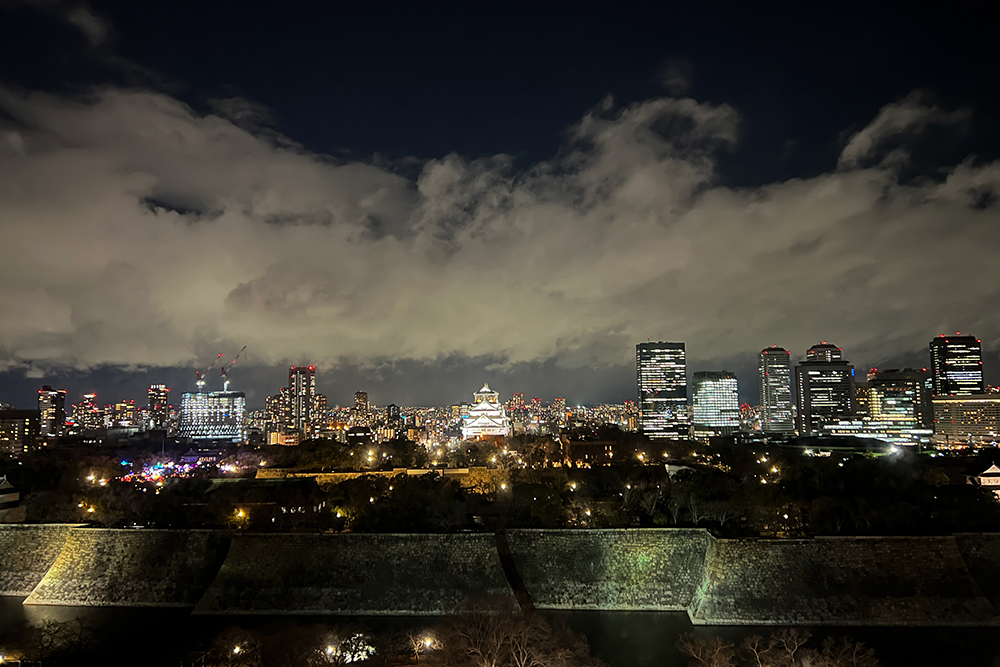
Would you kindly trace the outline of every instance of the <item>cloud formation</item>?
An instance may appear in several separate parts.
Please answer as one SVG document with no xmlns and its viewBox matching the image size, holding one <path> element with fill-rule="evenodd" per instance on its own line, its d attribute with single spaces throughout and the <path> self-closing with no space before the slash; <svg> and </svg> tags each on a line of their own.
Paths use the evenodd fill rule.
<svg viewBox="0 0 1000 667">
<path fill-rule="evenodd" d="M 0 313 L 0 370 L 121 366 L 195 366 L 221 348 L 248 345 L 258 363 L 356 364 L 463 357 L 498 357 L 502 364 L 551 363 L 575 369 L 628 364 L 638 340 L 686 340 L 692 359 L 720 363 L 776 342 L 798 353 L 821 338 L 841 344 L 852 361 L 876 363 L 897 353 L 919 350 L 940 330 L 968 329 L 992 346 L 999 342 L 997 236 L 1000 163 L 951 165 L 938 177 L 900 183 L 891 161 L 871 160 L 896 136 L 956 118 L 912 97 L 889 105 L 845 146 L 836 171 L 747 190 L 720 185 L 715 155 L 739 148 L 739 116 L 733 108 L 674 98 L 654 99 L 620 108 L 607 99 L 577 122 L 558 156 L 522 171 L 504 154 L 474 160 L 451 154 L 425 163 L 415 183 L 382 167 L 318 155 L 264 127 L 268 112 L 245 100 L 214 101 L 214 114 L 202 115 L 163 93 L 103 88 L 80 100 L 0 88 L 0 109 L 11 119 L 0 124 Z"/>
</svg>

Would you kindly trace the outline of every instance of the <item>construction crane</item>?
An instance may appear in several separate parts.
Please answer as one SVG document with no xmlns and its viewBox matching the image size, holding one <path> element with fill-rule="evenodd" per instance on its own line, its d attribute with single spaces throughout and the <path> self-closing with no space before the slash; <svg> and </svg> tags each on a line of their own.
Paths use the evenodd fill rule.
<svg viewBox="0 0 1000 667">
<path fill-rule="evenodd" d="M 229 378 L 228 377 L 228 372 L 248 347 L 244 345 L 233 360 L 227 365 L 220 368 L 220 374 L 224 379 L 224 385 L 223 390 L 228 391 Z"/>
<path fill-rule="evenodd" d="M 223 355 L 224 354 L 220 352 L 217 357 L 213 360 L 212 364 L 204 370 L 196 371 L 196 376 L 197 378 L 196 383 L 199 392 L 203 391 L 205 384 L 205 378 L 208 373 L 216 364 Z"/>
</svg>

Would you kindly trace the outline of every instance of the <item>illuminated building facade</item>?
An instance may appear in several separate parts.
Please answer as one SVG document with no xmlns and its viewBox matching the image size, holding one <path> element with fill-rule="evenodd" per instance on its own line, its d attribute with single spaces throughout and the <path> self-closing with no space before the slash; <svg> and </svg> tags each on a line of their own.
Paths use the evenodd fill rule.
<svg viewBox="0 0 1000 667">
<path fill-rule="evenodd" d="M 148 413 L 148 424 L 150 429 L 161 429 L 166 428 L 169 422 L 169 389 L 164 384 L 156 384 L 149 387 L 147 395 L 148 401 L 147 407 Z"/>
<path fill-rule="evenodd" d="M 491 390 L 488 384 L 484 384 L 482 388 L 474 394 L 474 401 L 463 420 L 462 433 L 463 439 L 471 439 L 489 436 L 506 436 L 511 434 L 511 424 L 500 401 L 499 393 Z"/>
<path fill-rule="evenodd" d="M 355 425 L 366 426 L 370 424 L 370 406 L 367 392 L 361 391 L 357 391 L 354 396 L 355 402 L 352 416 L 352 420 Z"/>
<path fill-rule="evenodd" d="M 51 386 L 45 385 L 38 391 L 38 406 L 40 423 L 40 434 L 48 438 L 64 435 L 66 418 L 65 408 L 66 390 L 53 390 Z"/>
<path fill-rule="evenodd" d="M 686 351 L 684 343 L 662 342 L 649 342 L 636 345 L 637 392 L 640 415 L 640 430 L 650 438 L 685 438 L 689 436 L 690 428 L 687 407 Z"/>
<path fill-rule="evenodd" d="M 301 433 L 310 433 L 313 422 L 313 413 L 316 401 L 316 379 L 314 366 L 292 366 L 289 370 L 289 378 L 288 391 L 290 428 Z"/>
<path fill-rule="evenodd" d="M 73 419 L 77 427 L 87 430 L 92 430 L 104 428 L 105 410 L 96 403 L 97 393 L 89 393 L 84 395 L 84 400 L 80 403 L 73 406 Z"/>
<path fill-rule="evenodd" d="M 822 425 L 852 419 L 855 413 L 854 396 L 855 369 L 848 361 L 843 360 L 841 349 L 824 342 L 809 349 L 805 361 L 796 366 L 797 409 L 797 426 L 799 435 L 806 436 L 823 435 Z"/>
<path fill-rule="evenodd" d="M 868 401 L 866 413 L 873 419 L 925 428 L 933 428 L 933 406 L 931 402 L 933 391 L 931 373 L 925 369 L 893 369 L 883 370 L 873 369 L 868 384 Z"/>
<path fill-rule="evenodd" d="M 735 374 L 727 371 L 700 371 L 693 374 L 693 432 L 696 437 L 705 437 L 713 435 L 730 435 L 741 427 L 741 414 L 738 395 L 738 382 Z"/>
<path fill-rule="evenodd" d="M 996 443 L 1000 434 L 1000 394 L 979 394 L 970 396 L 937 396 L 933 398 L 935 440 L 939 443 L 949 444 L 972 443 Z"/>
<path fill-rule="evenodd" d="M 39 410 L 25 410 L 3 409 L 0 413 L 0 452 L 16 457 L 20 454 L 28 452 L 34 449 L 36 440 L 40 432 L 40 425 Z"/>
<path fill-rule="evenodd" d="M 985 393 L 986 389 L 983 376 L 981 342 L 973 336 L 965 336 L 957 334 L 953 336 L 939 336 L 933 339 L 929 345 L 933 390 L 934 396 L 966 396 Z"/>
<path fill-rule="evenodd" d="M 779 433 L 791 434 L 794 430 L 794 420 L 792 404 L 792 371 L 789 351 L 775 345 L 760 352 L 758 356 L 758 367 L 760 394 L 760 422 L 761 430 L 767 433 Z"/>
<path fill-rule="evenodd" d="M 246 406 L 244 392 L 222 391 L 215 392 L 184 393 L 181 398 L 179 435 L 197 440 L 208 440 L 232 443 L 239 443 L 246 440 Z"/>
</svg>

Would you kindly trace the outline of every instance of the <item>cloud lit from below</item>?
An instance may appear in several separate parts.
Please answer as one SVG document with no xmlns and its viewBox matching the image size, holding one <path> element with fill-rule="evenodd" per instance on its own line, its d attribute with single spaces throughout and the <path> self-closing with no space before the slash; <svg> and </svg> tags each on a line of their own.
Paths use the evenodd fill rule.
<svg viewBox="0 0 1000 667">
<path fill-rule="evenodd" d="M 522 170 L 504 155 L 470 160 L 454 154 L 426 162 L 415 183 L 378 166 L 317 155 L 252 121 L 236 123 L 221 115 L 201 115 L 165 94 L 103 88 L 80 100 L 0 89 L 0 107 L 11 119 L 0 125 L 0 218 L 3 222 L 0 369 L 84 369 L 100 366 L 194 366 L 224 346 L 250 346 L 252 363 L 357 364 L 464 357 L 497 357 L 502 365 L 549 362 L 571 369 L 628 365 L 638 340 L 687 340 L 690 357 L 708 364 L 777 343 L 798 352 L 821 338 L 837 342 L 856 363 L 921 348 L 939 331 L 961 328 L 978 334 L 990 348 L 1000 339 L 1000 324 L 990 305 L 996 302 L 997 206 L 985 193 L 1000 193 L 1000 166 L 970 161 L 925 178 L 901 182 L 891 160 L 871 161 L 885 141 L 914 138 L 929 124 L 957 122 L 954 116 L 910 98 L 889 106 L 847 142 L 838 167 L 820 176 L 746 189 L 720 185 L 716 151 L 739 150 L 739 116 L 735 109 L 676 98 L 653 99 L 619 109 L 608 99 L 573 127 L 559 156 Z M 212 102 L 219 112 L 236 119 L 266 118 L 266 111 L 245 100 Z"/>
</svg>

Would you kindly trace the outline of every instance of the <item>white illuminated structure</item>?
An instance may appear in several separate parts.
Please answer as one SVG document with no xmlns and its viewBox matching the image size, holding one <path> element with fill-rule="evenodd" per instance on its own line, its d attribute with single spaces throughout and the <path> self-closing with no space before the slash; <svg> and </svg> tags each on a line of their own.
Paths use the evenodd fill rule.
<svg viewBox="0 0 1000 667">
<path fill-rule="evenodd" d="M 180 412 L 180 424 L 179 433 L 181 437 L 187 437 L 197 440 L 210 440 L 232 442 L 242 442 L 246 440 L 246 413 L 244 392 L 220 391 L 222 392 L 188 393 L 182 394 Z"/>
<path fill-rule="evenodd" d="M 474 394 L 475 400 L 463 422 L 462 433 L 463 439 L 471 439 L 489 436 L 508 436 L 511 432 L 511 424 L 500 402 L 499 393 L 491 390 L 487 383 L 482 388 Z"/>
</svg>

